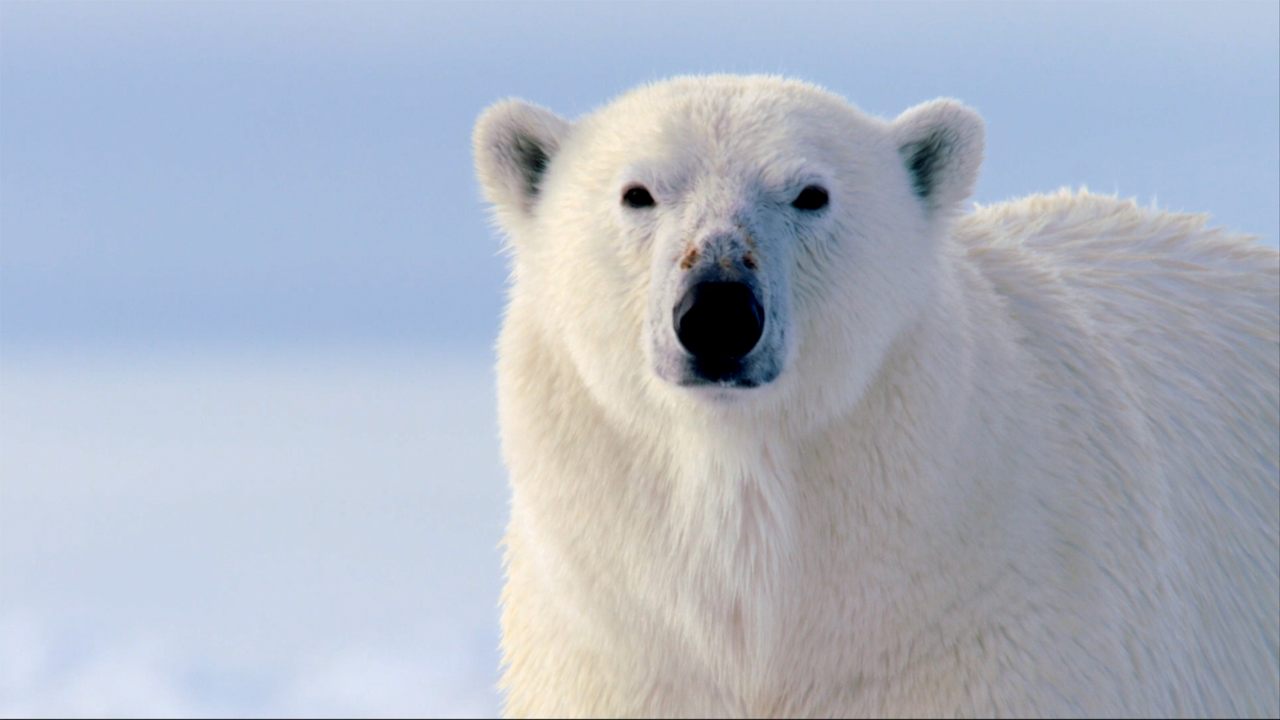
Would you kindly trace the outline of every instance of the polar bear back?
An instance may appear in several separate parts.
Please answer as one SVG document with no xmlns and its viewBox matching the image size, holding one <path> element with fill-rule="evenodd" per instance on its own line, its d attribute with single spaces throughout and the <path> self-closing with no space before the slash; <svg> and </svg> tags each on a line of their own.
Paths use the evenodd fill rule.
<svg viewBox="0 0 1280 720">
<path fill-rule="evenodd" d="M 958 222 L 956 240 L 989 276 L 998 292 L 1015 304 L 1052 289 L 1069 294 L 1069 304 L 1081 309 L 1104 355 L 1114 360 L 1145 412 L 1145 424 L 1161 457 L 1170 549 L 1169 590 L 1182 598 L 1184 610 L 1172 629 L 1195 643 L 1190 655 L 1200 658 L 1185 668 L 1189 698 L 1230 697 L 1241 703 L 1232 710 L 1249 715 L 1273 713 L 1276 705 L 1258 706 L 1257 687 L 1280 688 L 1280 620 L 1273 602 L 1280 596 L 1280 430 L 1277 426 L 1280 380 L 1280 266 L 1274 251 L 1218 229 L 1205 229 L 1206 216 L 1162 213 L 1109 197 L 1067 192 L 981 208 Z M 1201 711 L 1224 711 L 1224 707 L 1200 707 Z"/>
</svg>

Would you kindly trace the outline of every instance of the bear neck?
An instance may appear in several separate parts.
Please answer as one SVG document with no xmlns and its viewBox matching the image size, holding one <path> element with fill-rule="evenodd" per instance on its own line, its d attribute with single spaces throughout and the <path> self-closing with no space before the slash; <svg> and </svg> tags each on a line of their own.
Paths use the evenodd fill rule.
<svg viewBox="0 0 1280 720">
<path fill-rule="evenodd" d="M 855 406 L 815 430 L 787 420 L 784 409 L 754 420 L 718 423 L 672 417 L 661 438 L 635 439 L 652 455 L 668 457 L 663 517 L 657 524 L 672 541 L 673 567 L 683 567 L 684 589 L 674 593 L 700 598 L 686 624 L 718 665 L 735 658 L 761 683 L 775 671 L 770 662 L 793 637 L 811 637 L 813 632 L 847 632 L 835 618 L 824 631 L 821 603 L 863 606 L 868 620 L 856 642 L 867 649 L 887 646 L 920 630 L 914 624 L 942 609 L 920 606 L 953 594 L 930 591 L 930 572 L 963 565 L 972 554 L 963 548 L 977 544 L 997 545 L 1012 522 L 1014 488 L 991 486 L 990 479 L 1010 476 L 998 467 L 1016 455 L 1022 432 L 1012 402 L 985 403 L 983 422 L 973 422 L 974 397 L 1001 391 L 980 377 L 999 377 L 1016 347 L 997 322 L 985 337 L 975 334 L 971 315 L 999 316 L 998 304 L 981 279 L 963 267 L 941 267 L 934 297 L 899 331 Z M 968 579 L 977 586 L 991 576 L 992 567 L 970 567 Z M 829 577 L 855 578 L 849 587 L 831 589 Z M 825 586 L 834 593 L 824 598 L 814 590 Z M 954 583 L 955 572 L 936 573 Z M 902 596 L 887 599 L 891 587 Z"/>
<path fill-rule="evenodd" d="M 817 429 L 789 433 L 785 416 L 722 424 L 674 414 L 640 425 L 618 421 L 618 412 L 601 406 L 560 343 L 531 324 L 509 324 L 499 371 L 502 419 L 513 488 L 509 549 L 509 593 L 516 595 L 551 582 L 559 609 L 628 645 L 668 642 L 687 648 L 718 676 L 761 685 L 786 672 L 774 665 L 797 638 L 826 635 L 874 665 L 876 653 L 914 637 L 956 590 L 932 587 L 941 578 L 981 586 L 999 563 L 973 567 L 967 547 L 995 544 L 1011 523 L 1012 492 L 987 481 L 1011 476 L 998 466 L 1015 460 L 1020 440 L 1028 431 L 1005 398 L 985 405 L 981 422 L 972 422 L 972 399 L 1001 389 L 974 379 L 1007 377 L 1010 339 L 998 331 L 978 337 L 969 318 L 1001 314 L 989 287 L 959 288 L 980 281 L 964 267 L 943 266 L 931 302 L 898 332 L 856 404 Z M 866 622 L 848 627 L 849 608 Z M 672 635 L 631 636 L 663 627 Z M 982 557 L 1003 558 L 1004 548 Z"/>
</svg>

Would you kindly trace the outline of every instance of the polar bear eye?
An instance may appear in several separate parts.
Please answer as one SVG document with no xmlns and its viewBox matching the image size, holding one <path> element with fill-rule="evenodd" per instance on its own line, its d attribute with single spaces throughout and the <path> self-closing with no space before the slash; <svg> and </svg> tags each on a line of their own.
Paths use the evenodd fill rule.
<svg viewBox="0 0 1280 720">
<path fill-rule="evenodd" d="M 655 206 L 655 200 L 646 188 L 642 186 L 633 186 L 626 190 L 623 195 L 623 202 L 633 208 L 640 208 Z"/>
<path fill-rule="evenodd" d="M 792 206 L 798 209 L 810 211 L 821 209 L 828 204 L 828 193 L 822 188 L 816 185 L 809 185 L 804 188 L 793 202 Z"/>
</svg>

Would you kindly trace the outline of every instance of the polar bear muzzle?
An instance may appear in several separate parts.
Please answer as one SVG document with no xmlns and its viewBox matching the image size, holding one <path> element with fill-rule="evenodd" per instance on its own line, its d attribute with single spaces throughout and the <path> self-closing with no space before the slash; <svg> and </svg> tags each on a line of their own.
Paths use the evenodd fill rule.
<svg viewBox="0 0 1280 720">
<path fill-rule="evenodd" d="M 678 385 L 686 387 L 714 386 L 748 389 L 771 383 L 781 371 L 781 355 L 778 351 L 775 320 L 768 308 L 768 293 L 763 292 L 757 275 L 740 260 L 736 263 L 706 262 L 683 278 L 670 311 L 671 329 L 678 347 L 672 346 L 674 364 L 666 373 L 659 369 L 659 374 Z"/>
</svg>

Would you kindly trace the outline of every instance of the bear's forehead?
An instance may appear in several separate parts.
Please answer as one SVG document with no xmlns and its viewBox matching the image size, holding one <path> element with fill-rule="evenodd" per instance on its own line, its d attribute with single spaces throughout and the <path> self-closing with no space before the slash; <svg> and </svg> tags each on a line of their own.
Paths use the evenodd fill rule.
<svg viewBox="0 0 1280 720">
<path fill-rule="evenodd" d="M 709 141 L 732 142 L 757 137 L 764 139 L 781 140 L 800 137 L 834 122 L 856 120 L 859 113 L 847 103 L 817 88 L 796 82 L 765 81 L 751 82 L 752 78 L 734 78 L 735 82 L 717 82 L 712 78 L 660 84 L 639 89 L 621 98 L 601 111 L 597 122 L 617 129 L 650 134 L 676 135 L 675 140 L 699 138 Z"/>
<path fill-rule="evenodd" d="M 833 154 L 837 146 L 856 143 L 860 136 L 874 135 L 876 122 L 839 97 L 806 83 L 769 77 L 716 76 L 678 79 L 636 89 L 586 119 L 591 156 L 606 155 L 623 164 L 639 162 L 650 166 L 731 165 L 767 166 L 774 172 L 785 172 L 785 166 L 803 162 L 805 156 Z"/>
</svg>

